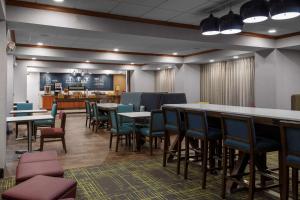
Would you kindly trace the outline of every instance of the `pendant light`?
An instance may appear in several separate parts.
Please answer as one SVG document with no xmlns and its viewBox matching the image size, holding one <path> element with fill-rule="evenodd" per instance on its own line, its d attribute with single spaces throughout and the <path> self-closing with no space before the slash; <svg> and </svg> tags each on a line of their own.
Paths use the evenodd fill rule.
<svg viewBox="0 0 300 200">
<path fill-rule="evenodd" d="M 200 29 L 202 33 L 202 35 L 216 35 L 220 34 L 219 21 L 219 19 L 218 18 L 213 16 L 213 14 L 209 14 L 211 15 L 207 18 L 203 20 L 202 21 L 200 24 Z"/>
<path fill-rule="evenodd" d="M 243 23 L 242 18 L 240 15 L 232 13 L 234 12 L 230 10 L 228 14 L 220 18 L 220 30 L 221 34 L 236 34 L 241 32 L 243 28 Z"/>
<path fill-rule="evenodd" d="M 251 0 L 242 5 L 242 6 L 240 9 L 240 14 L 242 18 L 244 23 L 257 23 L 265 21 L 268 19 L 269 13 L 268 5 L 267 5 L 266 1 L 262 0 Z"/>
<path fill-rule="evenodd" d="M 273 20 L 282 20 L 294 18 L 300 16 L 300 1 L 298 0 L 271 0 L 270 3 L 270 15 Z"/>
</svg>

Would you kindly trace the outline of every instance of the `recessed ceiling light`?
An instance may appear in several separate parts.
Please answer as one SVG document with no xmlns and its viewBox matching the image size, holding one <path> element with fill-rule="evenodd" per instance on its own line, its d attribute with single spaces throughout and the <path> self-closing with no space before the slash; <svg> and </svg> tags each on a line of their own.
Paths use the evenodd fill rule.
<svg viewBox="0 0 300 200">
<path fill-rule="evenodd" d="M 173 55 L 178 55 L 178 53 L 176 52 L 174 52 Z"/>
<path fill-rule="evenodd" d="M 45 45 L 41 42 L 38 42 L 37 45 L 40 46 Z"/>
<path fill-rule="evenodd" d="M 132 62 L 130 64 L 132 65 L 136 64 Z"/>
<path fill-rule="evenodd" d="M 115 48 L 114 51 L 116 51 L 116 52 L 120 50 L 117 48 Z"/>
<path fill-rule="evenodd" d="M 157 70 L 160 70 L 162 68 L 157 68 Z"/>
<path fill-rule="evenodd" d="M 56 2 L 63 2 L 65 0 L 53 0 Z"/>
<path fill-rule="evenodd" d="M 172 67 L 173 66 L 168 66 L 168 69 L 171 69 Z"/>
<path fill-rule="evenodd" d="M 34 58 L 33 56 L 32 60 L 36 60 L 35 56 Z"/>
<path fill-rule="evenodd" d="M 91 61 L 87 60 L 84 62 L 88 63 Z"/>
<path fill-rule="evenodd" d="M 233 56 L 233 59 L 238 59 L 240 57 L 238 56 Z"/>
<path fill-rule="evenodd" d="M 268 33 L 276 33 L 278 31 L 275 29 L 272 29 L 268 30 Z"/>
<path fill-rule="evenodd" d="M 211 62 L 211 63 L 215 61 L 216 60 L 212 59 L 208 61 Z"/>
</svg>

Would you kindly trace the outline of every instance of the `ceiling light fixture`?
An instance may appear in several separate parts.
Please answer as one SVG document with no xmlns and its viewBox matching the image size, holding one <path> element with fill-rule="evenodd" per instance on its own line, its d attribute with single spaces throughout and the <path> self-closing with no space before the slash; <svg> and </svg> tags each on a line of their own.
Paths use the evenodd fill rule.
<svg viewBox="0 0 300 200">
<path fill-rule="evenodd" d="M 172 69 L 172 66 L 168 66 L 168 69 Z"/>
<path fill-rule="evenodd" d="M 213 14 L 209 14 L 211 15 L 207 18 L 201 21 L 200 26 L 200 28 L 202 35 L 216 35 L 220 34 L 219 20 L 218 18 L 213 16 Z"/>
<path fill-rule="evenodd" d="M 116 52 L 120 50 L 117 48 L 115 48 L 114 51 L 116 51 Z"/>
<path fill-rule="evenodd" d="M 299 16 L 300 16 L 300 1 L 298 0 L 271 0 L 270 3 L 270 15 L 273 20 L 282 20 L 295 18 Z"/>
<path fill-rule="evenodd" d="M 36 60 L 38 58 L 33 57 L 32 60 Z"/>
<path fill-rule="evenodd" d="M 59 2 L 60 3 L 64 1 L 65 0 L 54 0 L 55 2 Z"/>
<path fill-rule="evenodd" d="M 132 62 L 130 64 L 132 65 L 136 64 Z"/>
<path fill-rule="evenodd" d="M 278 31 L 275 29 L 272 29 L 268 30 L 268 33 L 276 33 Z"/>
<path fill-rule="evenodd" d="M 238 59 L 240 57 L 238 56 L 233 56 L 233 59 Z"/>
<path fill-rule="evenodd" d="M 242 18 L 244 23 L 257 23 L 262 22 L 267 20 L 269 15 L 269 11 L 268 9 L 267 2 L 262 0 L 251 0 L 242 5 L 242 6 L 240 9 L 240 14 Z"/>
<path fill-rule="evenodd" d="M 242 18 L 240 15 L 232 13 L 234 12 L 230 10 L 228 14 L 220 18 L 220 30 L 221 34 L 236 34 L 242 32 L 243 27 L 243 23 Z"/>
<path fill-rule="evenodd" d="M 84 61 L 87 63 L 90 63 L 90 61 L 88 60 Z"/>
<path fill-rule="evenodd" d="M 173 55 L 175 55 L 175 56 L 179 54 L 176 52 L 174 52 Z"/>
<path fill-rule="evenodd" d="M 215 61 L 216 60 L 212 59 L 208 61 L 211 63 Z"/>
<path fill-rule="evenodd" d="M 160 70 L 162 68 L 157 68 L 157 70 Z"/>
<path fill-rule="evenodd" d="M 45 45 L 41 42 L 38 42 L 37 44 L 38 46 L 42 46 Z"/>
</svg>

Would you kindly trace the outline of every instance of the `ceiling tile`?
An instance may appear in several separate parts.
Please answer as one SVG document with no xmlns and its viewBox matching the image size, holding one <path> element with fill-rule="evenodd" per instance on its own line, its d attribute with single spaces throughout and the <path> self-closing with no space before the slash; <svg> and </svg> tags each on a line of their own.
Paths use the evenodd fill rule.
<svg viewBox="0 0 300 200">
<path fill-rule="evenodd" d="M 120 3 L 120 4 L 116 6 L 113 10 L 110 11 L 110 13 L 115 14 L 129 16 L 139 17 L 145 14 L 151 10 L 152 8 L 153 7 L 148 7 L 139 5 L 124 3 Z"/>
<path fill-rule="evenodd" d="M 161 20 L 166 21 L 180 14 L 180 12 L 178 11 L 169 10 L 156 8 L 157 9 L 152 10 L 141 17 L 150 19 Z"/>
<path fill-rule="evenodd" d="M 56 2 L 52 0 L 36 0 L 37 3 L 52 5 L 59 6 L 74 8 L 75 4 L 75 2 L 76 4 L 78 0 L 65 0 L 62 2 Z"/>
<path fill-rule="evenodd" d="M 160 5 L 159 7 L 162 8 L 173 10 L 182 11 L 186 11 L 191 9 L 202 4 L 204 4 L 209 0 L 170 0 Z"/>
<path fill-rule="evenodd" d="M 89 2 L 88 4 L 86 0 L 77 0 L 75 7 L 79 9 L 95 11 L 102 12 L 108 12 L 114 8 L 114 7 L 118 5 L 119 2 L 115 0 L 89 0 Z"/>
<path fill-rule="evenodd" d="M 134 4 L 146 6 L 152 7 L 156 7 L 163 3 L 169 1 L 167 0 L 123 0 L 123 2 Z"/>
<path fill-rule="evenodd" d="M 186 24 L 199 25 L 201 20 L 203 17 L 203 16 L 191 14 L 181 14 L 183 15 L 179 15 L 169 20 L 169 21 L 173 22 L 182 23 Z"/>
</svg>

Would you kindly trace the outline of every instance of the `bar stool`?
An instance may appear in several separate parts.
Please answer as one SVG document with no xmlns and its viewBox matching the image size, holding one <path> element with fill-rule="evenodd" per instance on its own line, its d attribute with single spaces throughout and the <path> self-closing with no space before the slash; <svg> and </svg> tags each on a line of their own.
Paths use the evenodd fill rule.
<svg viewBox="0 0 300 200">
<path fill-rule="evenodd" d="M 298 171 L 300 168 L 300 147 L 299 143 L 300 137 L 300 123 L 292 122 L 280 122 L 281 138 L 282 149 L 283 159 L 282 163 L 283 169 L 283 176 L 282 174 L 283 180 L 282 189 L 283 189 L 282 193 L 283 197 L 282 199 L 287 200 L 289 195 L 289 169 L 291 166 L 292 170 L 292 191 L 293 199 L 297 200 L 298 198 Z"/>
<path fill-rule="evenodd" d="M 256 136 L 253 119 L 247 116 L 236 115 L 222 114 L 221 117 L 222 121 L 223 135 L 223 163 L 222 192 L 221 196 L 225 199 L 226 185 L 226 180 L 230 180 L 233 182 L 249 187 L 249 199 L 254 199 L 254 193 L 259 189 L 268 189 L 273 188 L 279 186 L 278 184 L 275 184 L 258 188 L 255 187 L 255 176 L 256 172 L 255 165 L 255 161 L 257 161 L 258 156 L 259 152 L 264 154 L 268 152 L 279 151 L 280 149 L 280 144 L 274 140 L 268 138 Z M 249 185 L 239 180 L 238 176 L 228 176 L 227 173 L 228 168 L 227 164 L 228 156 L 228 150 L 230 149 L 237 150 L 241 152 L 245 155 L 249 155 L 249 164 L 250 176 Z M 264 172 L 258 171 L 264 177 L 271 177 Z M 241 175 L 247 175 L 246 173 Z"/>
<path fill-rule="evenodd" d="M 188 173 L 188 166 L 189 160 L 192 156 L 188 155 L 190 150 L 191 149 L 197 153 L 202 153 L 202 170 L 203 174 L 202 179 L 202 188 L 205 189 L 206 187 L 207 168 L 208 152 L 208 148 L 209 142 L 215 142 L 222 139 L 222 135 L 221 130 L 214 128 L 212 128 L 208 127 L 207 119 L 205 111 L 199 111 L 187 110 L 184 112 L 185 116 L 186 131 L 185 138 L 185 165 L 184 178 L 187 179 Z M 203 145 L 201 148 L 197 147 L 190 148 L 190 141 L 192 139 L 193 139 L 197 141 L 201 141 Z M 214 159 L 212 156 L 210 159 Z M 209 166 L 212 168 L 215 166 Z"/>
<path fill-rule="evenodd" d="M 164 140 L 163 161 L 163 167 L 165 167 L 167 162 L 167 154 L 175 155 L 177 152 L 177 174 L 180 174 L 180 169 L 181 153 L 182 149 L 181 148 L 181 144 L 185 134 L 185 132 L 183 124 L 181 120 L 180 113 L 176 108 L 164 107 L 163 108 L 163 112 L 165 129 L 164 136 L 165 140 Z M 169 150 L 170 138 L 170 134 L 176 134 L 177 136 L 175 146 Z"/>
</svg>

